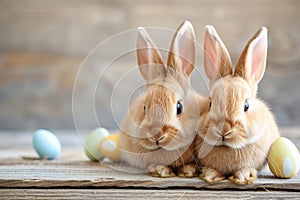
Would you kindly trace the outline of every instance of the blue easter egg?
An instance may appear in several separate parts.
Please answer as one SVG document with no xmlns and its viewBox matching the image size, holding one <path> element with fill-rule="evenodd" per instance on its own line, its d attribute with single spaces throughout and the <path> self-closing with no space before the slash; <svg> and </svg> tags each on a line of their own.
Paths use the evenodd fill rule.
<svg viewBox="0 0 300 200">
<path fill-rule="evenodd" d="M 35 150 L 41 159 L 53 160 L 59 156 L 61 151 L 61 144 L 57 137 L 54 134 L 47 130 L 41 129 L 39 130 L 38 130 L 34 133 L 32 141 Z"/>
</svg>

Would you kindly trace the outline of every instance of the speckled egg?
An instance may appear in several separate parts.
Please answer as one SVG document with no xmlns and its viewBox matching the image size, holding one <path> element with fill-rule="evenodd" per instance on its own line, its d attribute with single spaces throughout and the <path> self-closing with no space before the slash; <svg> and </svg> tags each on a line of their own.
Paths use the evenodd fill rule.
<svg viewBox="0 0 300 200">
<path fill-rule="evenodd" d="M 275 176 L 281 178 L 291 178 L 297 175 L 298 172 L 300 168 L 300 157 L 299 152 L 296 146 L 288 139 L 284 137 L 279 137 L 279 138 L 275 140 L 271 146 L 268 157 L 268 164 L 271 171 L 274 175 Z"/>
<path fill-rule="evenodd" d="M 85 149 L 85 152 L 88 158 L 92 161 L 98 161 L 103 159 L 104 158 L 102 154 L 99 152 L 98 147 L 99 143 L 102 139 L 107 137 L 109 134 L 109 132 L 104 128 L 100 127 L 92 131 L 87 137 Z"/>
<path fill-rule="evenodd" d="M 61 152 L 61 144 L 57 137 L 51 132 L 47 130 L 41 129 L 35 132 L 32 139 L 32 142 L 35 150 L 41 159 L 53 160 L 59 156 Z"/>
<path fill-rule="evenodd" d="M 110 135 L 100 141 L 99 146 L 99 150 L 102 154 L 104 156 L 110 159 L 111 160 L 115 161 L 119 161 L 120 159 L 120 150 L 119 139 L 120 135 L 118 134 L 110 134 Z"/>
</svg>

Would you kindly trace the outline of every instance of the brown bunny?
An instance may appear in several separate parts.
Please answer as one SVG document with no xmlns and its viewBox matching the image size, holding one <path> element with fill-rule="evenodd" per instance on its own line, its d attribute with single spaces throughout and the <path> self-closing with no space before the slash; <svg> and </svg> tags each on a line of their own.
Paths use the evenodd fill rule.
<svg viewBox="0 0 300 200">
<path fill-rule="evenodd" d="M 225 46 L 213 26 L 206 26 L 205 30 L 204 49 L 204 65 L 206 74 L 210 81 L 210 88 L 211 106 L 203 116 L 199 127 L 197 144 L 198 156 L 199 161 L 203 168 L 200 177 L 207 182 L 215 182 L 223 180 L 227 177 L 232 181 L 238 184 L 248 184 L 253 182 L 257 176 L 257 170 L 261 169 L 266 163 L 269 149 L 272 143 L 279 135 L 278 128 L 273 116 L 268 107 L 260 100 L 256 98 L 257 90 L 257 86 L 263 76 L 265 69 L 267 54 L 267 29 L 263 27 L 250 39 L 243 51 L 234 70 L 232 67 L 230 56 Z"/>
<path fill-rule="evenodd" d="M 195 156 L 194 140 L 197 132 L 199 115 L 198 101 L 202 101 L 202 98 L 193 91 L 190 85 L 190 76 L 194 68 L 195 58 L 195 46 L 194 31 L 190 22 L 185 21 L 178 29 L 172 41 L 167 64 L 165 65 L 161 55 L 144 28 L 138 28 L 137 45 L 137 56 L 140 73 L 146 81 L 147 87 L 146 92 L 140 95 L 131 106 L 121 128 L 120 144 L 121 150 L 121 160 L 133 166 L 140 168 L 145 168 L 151 176 L 162 177 L 173 177 L 177 172 L 177 176 L 190 177 L 197 175 L 197 170 L 194 164 Z"/>
</svg>

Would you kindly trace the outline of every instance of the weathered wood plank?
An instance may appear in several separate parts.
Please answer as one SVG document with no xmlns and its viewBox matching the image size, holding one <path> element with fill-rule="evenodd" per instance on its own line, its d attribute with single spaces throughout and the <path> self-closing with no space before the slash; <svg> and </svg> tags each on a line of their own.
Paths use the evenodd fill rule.
<svg viewBox="0 0 300 200">
<path fill-rule="evenodd" d="M 60 199 L 124 199 L 299 199 L 299 192 L 272 191 L 255 191 L 257 192 L 249 191 L 216 191 L 194 190 L 173 189 L 171 190 L 145 190 L 127 189 L 125 190 L 109 189 L 52 189 L 0 189 L 0 199 L 20 199 L 25 200 L 30 199 L 49 199 L 53 200 Z"/>
<path fill-rule="evenodd" d="M 80 142 L 73 133 L 67 133 L 59 136 L 63 145 L 62 155 L 58 159 L 50 161 L 43 160 L 39 160 L 31 145 L 31 134 L 27 133 L 14 135 L 0 132 L 0 189 L 7 188 L 29 188 L 33 187 L 44 188 L 70 187 L 83 188 L 135 188 L 161 188 L 210 189 L 226 189 L 249 190 L 261 189 L 272 190 L 295 190 L 300 191 L 300 174 L 292 179 L 275 179 L 268 170 L 263 171 L 260 176 L 254 184 L 243 186 L 239 186 L 227 181 L 215 184 L 209 184 L 197 178 L 188 179 L 176 178 L 161 179 L 148 176 L 145 172 L 129 167 L 122 163 L 113 163 L 106 161 L 101 163 L 89 161 L 85 155 Z M 300 139 L 292 139 L 296 144 L 300 144 Z"/>
<path fill-rule="evenodd" d="M 220 189 L 240 189 L 244 190 L 255 189 L 297 190 L 300 190 L 300 175 L 292 179 L 277 179 L 272 176 L 269 171 L 264 171 L 254 184 L 242 186 L 236 185 L 228 181 L 224 181 L 216 184 L 209 184 L 197 178 L 188 179 L 178 178 L 171 178 L 163 179 L 150 177 L 144 172 L 139 171 L 120 163 L 111 163 L 107 162 L 99 163 L 95 163 L 88 161 L 80 150 L 70 150 L 71 154 L 64 153 L 60 159 L 53 161 L 47 161 L 34 159 L 30 157 L 1 160 L 0 171 L 0 188 L 21 188 L 40 187 L 44 188 L 63 187 L 99 187 L 103 188 L 120 187 L 164 188 L 191 188 Z M 70 156 L 70 159 L 63 159 Z"/>
</svg>

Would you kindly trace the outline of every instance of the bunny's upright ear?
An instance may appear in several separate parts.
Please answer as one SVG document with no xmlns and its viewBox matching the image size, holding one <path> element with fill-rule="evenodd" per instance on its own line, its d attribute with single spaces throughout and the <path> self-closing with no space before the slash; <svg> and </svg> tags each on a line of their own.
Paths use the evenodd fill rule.
<svg viewBox="0 0 300 200">
<path fill-rule="evenodd" d="M 249 84 L 258 84 L 262 78 L 263 77 L 266 65 L 267 55 L 267 48 L 268 44 L 267 37 L 267 29 L 263 26 L 250 40 L 247 44 L 242 53 L 238 61 L 236 66 L 234 75 L 237 76 L 244 78 Z"/>
<path fill-rule="evenodd" d="M 140 72 L 144 79 L 148 82 L 159 76 L 165 76 L 166 72 L 165 73 L 164 63 L 161 55 L 157 48 L 151 39 L 147 32 L 143 27 L 139 27 L 138 29 L 137 40 L 137 59 L 139 67 Z"/>
<path fill-rule="evenodd" d="M 188 21 L 184 21 L 179 27 L 176 32 L 176 33 L 173 38 L 168 58 L 167 66 L 173 68 L 177 71 L 179 72 L 183 72 L 185 76 L 190 76 L 194 68 L 195 62 L 195 37 L 194 30 L 192 24 Z"/>
<path fill-rule="evenodd" d="M 212 84 L 217 80 L 222 77 L 224 77 L 228 75 L 232 75 L 232 65 L 230 57 L 228 52 L 224 44 L 213 26 L 209 25 L 208 24 L 205 28 L 204 49 L 204 66 L 207 77 L 210 79 L 211 84 Z"/>
</svg>

